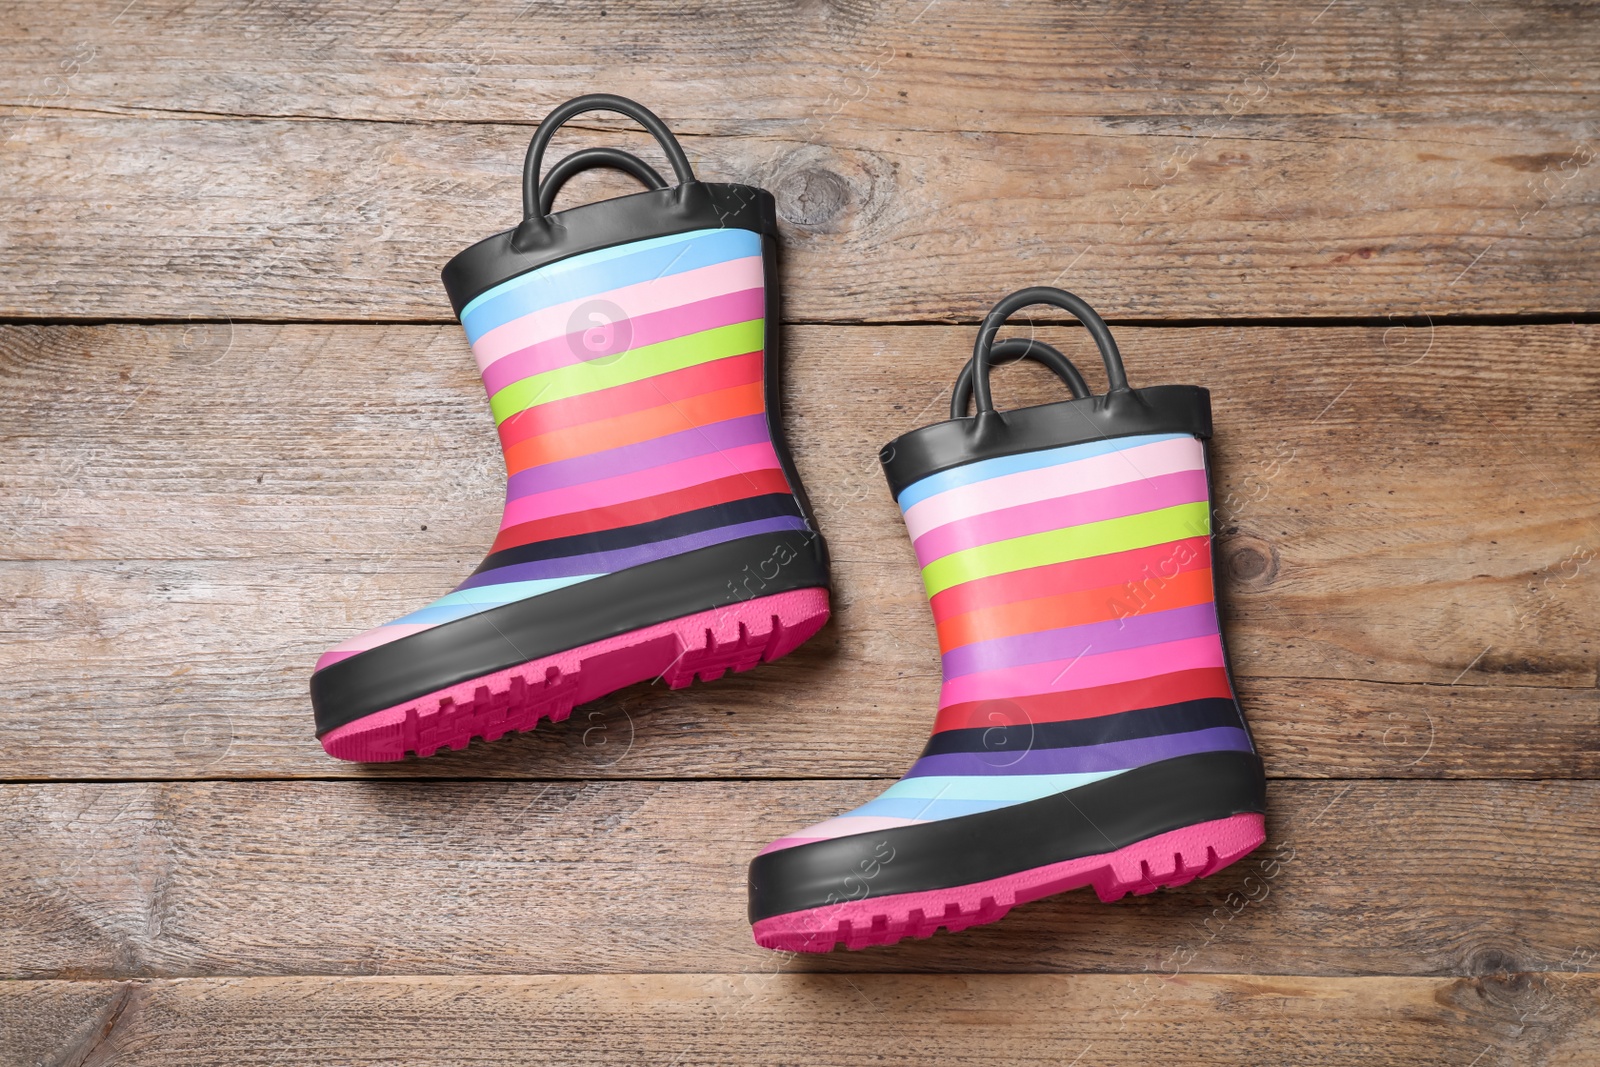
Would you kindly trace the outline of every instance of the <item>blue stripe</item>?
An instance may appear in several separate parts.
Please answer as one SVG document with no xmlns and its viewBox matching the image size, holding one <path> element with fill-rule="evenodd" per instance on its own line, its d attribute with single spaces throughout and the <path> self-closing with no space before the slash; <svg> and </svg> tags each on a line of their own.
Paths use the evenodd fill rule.
<svg viewBox="0 0 1600 1067">
<path fill-rule="evenodd" d="M 898 503 L 903 511 L 928 498 L 944 491 L 1006 475 L 1060 465 L 1158 442 L 1188 438 L 1188 434 L 1149 434 L 1080 443 L 1056 448 L 979 461 L 935 473 L 908 486 L 899 494 Z"/>
<path fill-rule="evenodd" d="M 881 794 L 880 798 L 901 798 L 1016 801 L 1036 799 L 1075 788 L 1113 775 L 1121 771 L 1101 771 L 1084 773 L 970 777 L 928 776 L 904 779 L 892 785 Z"/>
<path fill-rule="evenodd" d="M 462 309 L 460 319 L 471 344 L 496 327 L 542 309 L 619 288 L 736 259 L 761 254 L 761 236 L 753 231 L 732 228 L 698 230 L 628 243 L 577 255 L 509 279 L 477 296 Z"/>
<path fill-rule="evenodd" d="M 509 279 L 477 295 L 462 310 L 463 317 L 473 314 L 476 309 L 500 296 L 526 286 L 534 279 L 547 277 L 565 270 L 608 262 L 665 247 L 674 247 L 699 236 L 733 231 L 699 230 L 666 235 L 625 243 L 578 254 Z"/>
<path fill-rule="evenodd" d="M 841 817 L 869 816 L 933 821 L 993 810 L 1050 796 L 1125 772 L 1119 771 L 1102 771 L 1093 773 L 1024 775 L 975 778 L 934 776 L 906 779 L 892 786 L 878 797 Z"/>
<path fill-rule="evenodd" d="M 493 586 L 457 590 L 408 615 L 395 620 L 387 625 L 428 623 L 433 624 L 448 622 L 513 602 L 523 600 L 600 576 L 598 573 L 502 584 Z"/>
</svg>

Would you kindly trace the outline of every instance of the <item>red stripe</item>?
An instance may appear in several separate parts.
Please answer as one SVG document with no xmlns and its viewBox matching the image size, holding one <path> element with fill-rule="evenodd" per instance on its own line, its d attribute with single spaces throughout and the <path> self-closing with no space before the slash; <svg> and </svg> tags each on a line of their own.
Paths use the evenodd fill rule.
<svg viewBox="0 0 1600 1067">
<path fill-rule="evenodd" d="M 1129 582 L 1137 583 L 1169 579 L 1183 570 L 1211 564 L 1209 537 L 1201 535 L 1158 545 L 1005 573 L 974 580 L 943 590 L 930 599 L 937 623 L 967 612 L 1013 602 L 1084 591 Z"/>
<path fill-rule="evenodd" d="M 1083 719 L 1201 699 L 1234 697 L 1225 670 L 1219 667 L 1193 669 L 1092 688 L 1005 699 L 987 699 L 951 705 L 939 711 L 933 732 Z"/>
<path fill-rule="evenodd" d="M 529 407 L 506 419 L 499 427 L 502 447 L 507 450 L 523 440 L 558 430 L 653 407 L 727 388 L 762 380 L 763 358 L 761 351 L 719 359 L 614 387 Z"/>
<path fill-rule="evenodd" d="M 1133 616 L 1208 603 L 1213 601 L 1213 577 L 1209 568 L 1196 568 L 1193 561 L 1174 576 L 1135 583 L 1126 582 L 1094 590 L 1026 600 L 982 609 L 949 618 L 936 624 L 942 654 L 969 644 L 1076 625 L 1129 618 Z"/>
<path fill-rule="evenodd" d="M 491 553 L 522 545 L 566 536 L 620 528 L 701 508 L 767 494 L 793 492 L 780 469 L 762 469 L 745 474 L 736 474 L 682 489 L 628 502 L 521 523 L 502 530 L 490 549 Z"/>
<path fill-rule="evenodd" d="M 530 437 L 507 449 L 505 455 L 508 473 L 512 475 L 535 466 L 575 458 L 656 439 L 691 429 L 764 412 L 763 383 L 751 382 L 725 390 L 718 390 L 609 418 L 598 419 L 579 426 Z"/>
</svg>

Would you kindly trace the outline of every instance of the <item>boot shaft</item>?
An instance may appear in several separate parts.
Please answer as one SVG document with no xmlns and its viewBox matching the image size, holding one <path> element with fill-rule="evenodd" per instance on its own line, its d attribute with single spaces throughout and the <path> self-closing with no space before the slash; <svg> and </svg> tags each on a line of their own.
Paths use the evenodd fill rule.
<svg viewBox="0 0 1600 1067">
<path fill-rule="evenodd" d="M 1205 441 L 1210 435 L 1209 393 L 1191 385 L 1130 389 L 1110 330 L 1072 294 L 1041 287 L 1003 299 L 985 320 L 971 363 L 957 383 L 950 420 L 913 431 L 886 445 L 880 457 L 915 548 L 938 632 L 943 679 L 935 729 L 906 776 L 860 807 L 774 840 L 750 864 L 750 916 L 758 944 L 806 952 L 880 944 L 995 920 L 1015 904 L 1090 883 L 1106 901 L 1207 875 L 1246 854 L 1263 840 L 1264 778 L 1230 682 L 1214 596 Z M 1073 400 L 1000 413 L 987 388 L 994 334 L 1012 312 L 1040 301 L 1066 309 L 1086 325 L 1104 355 L 1111 389 L 1093 397 L 1070 361 L 1037 342 L 1007 342 L 1055 369 L 1075 395 Z M 965 415 L 968 391 L 977 398 L 977 415 Z"/>
<path fill-rule="evenodd" d="M 944 679 L 930 757 L 949 731 L 990 730 L 1003 725 L 1030 748 L 1018 754 L 1014 772 L 1050 773 L 1057 763 L 1088 771 L 1081 754 L 1054 756 L 1046 738 L 1094 744 L 1107 770 L 1214 749 L 1253 750 L 1231 686 L 1217 608 L 1212 563 L 1209 475 L 1204 442 L 1211 432 L 1209 393 L 1191 385 L 1129 389 L 1114 341 L 1090 310 L 1115 389 L 1090 397 L 1072 366 L 1046 345 L 1015 350 L 1033 357 L 1044 351 L 1076 395 L 1068 401 L 1002 413 L 994 410 L 987 388 L 988 363 L 975 357 L 958 385 L 958 418 L 906 434 L 884 448 L 885 470 L 911 536 L 938 633 Z M 981 385 L 979 412 L 966 418 L 964 389 Z M 973 760 L 949 757 L 932 761 L 952 773 Z M 980 333 L 980 350 L 990 344 L 1003 315 Z M 1106 727 L 1129 736 L 1118 745 Z"/>
<path fill-rule="evenodd" d="M 938 630 L 945 681 L 940 710 L 949 719 L 966 706 L 1058 694 L 1063 704 L 1097 691 L 1180 669 L 1219 673 L 1224 667 L 1213 591 L 1206 464 L 1202 442 L 1185 434 L 1141 434 L 982 461 L 920 480 L 899 497 Z"/>
<path fill-rule="evenodd" d="M 768 381 L 776 382 L 776 352 L 768 337 L 768 238 L 751 229 L 723 228 L 674 233 L 576 254 L 511 278 L 468 300 L 460 315 L 488 393 L 507 466 L 506 511 L 488 563 L 570 538 L 582 538 L 597 567 L 613 569 L 742 537 L 810 529 L 781 449 L 782 435 L 768 407 Z"/>
<path fill-rule="evenodd" d="M 775 205 L 770 194 L 750 186 L 699 182 L 671 132 L 649 110 L 622 98 L 595 94 L 561 104 L 538 126 L 524 167 L 524 222 L 466 248 L 444 267 L 443 280 L 478 363 L 505 459 L 507 480 L 501 523 L 486 558 L 456 589 L 418 610 L 342 642 L 320 658 L 310 686 L 319 735 L 329 753 L 352 759 L 393 759 L 566 717 L 573 706 L 651 677 L 679 686 L 785 655 L 828 618 L 827 559 L 783 438 L 780 420 Z M 671 188 L 647 164 L 618 149 L 586 149 L 564 159 L 540 180 L 543 149 L 564 121 L 594 109 L 628 114 L 657 137 L 680 182 Z M 645 192 L 551 213 L 555 193 L 566 177 L 594 165 L 623 168 L 648 186 Z"/>
</svg>

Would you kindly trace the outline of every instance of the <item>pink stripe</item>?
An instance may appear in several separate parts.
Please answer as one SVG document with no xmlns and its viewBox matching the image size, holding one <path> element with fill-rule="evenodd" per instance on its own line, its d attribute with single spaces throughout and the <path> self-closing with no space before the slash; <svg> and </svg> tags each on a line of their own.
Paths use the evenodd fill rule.
<svg viewBox="0 0 1600 1067">
<path fill-rule="evenodd" d="M 585 347 L 583 330 L 554 337 L 508 355 L 483 371 L 486 392 L 491 396 L 507 386 L 534 375 L 585 362 L 597 356 L 615 357 L 629 351 L 703 331 L 760 318 L 765 312 L 765 294 L 761 286 L 716 296 L 645 314 L 634 314 L 611 323 L 612 338 L 620 338 L 623 345 L 614 351 L 592 352 Z"/>
<path fill-rule="evenodd" d="M 1188 470 L 1204 470 L 1204 451 L 1199 439 L 1185 438 L 1157 442 L 1035 470 L 1024 471 L 950 489 L 919 502 L 905 512 L 905 522 L 914 541 L 935 528 L 970 516 L 1063 496 L 1067 493 L 1080 493 Z"/>
<path fill-rule="evenodd" d="M 750 256 L 666 276 L 551 306 L 510 321 L 487 332 L 472 346 L 480 371 L 485 371 L 499 359 L 547 340 L 567 335 L 572 313 L 583 304 L 599 299 L 608 300 L 623 308 L 631 316 L 643 315 L 714 296 L 762 286 L 764 276 L 761 256 Z"/>
<path fill-rule="evenodd" d="M 953 552 L 1049 530 L 1056 530 L 1208 499 L 1205 472 L 1189 470 L 986 513 L 940 526 L 917 539 L 913 545 L 922 567 Z"/>
<path fill-rule="evenodd" d="M 763 441 L 674 462 L 649 469 L 521 497 L 507 502 L 501 528 L 505 530 L 520 523 L 629 502 L 686 488 L 729 476 L 779 468 L 779 462 L 770 442 Z"/>
<path fill-rule="evenodd" d="M 1185 670 L 1225 666 L 1220 636 L 1212 634 L 1154 645 L 1086 656 L 1077 659 L 1024 665 L 946 680 L 941 689 L 939 709 L 970 701 L 1008 699 L 1053 692 L 1065 692 L 1131 681 Z"/>
<path fill-rule="evenodd" d="M 320 670 L 330 664 L 406 636 L 433 628 L 438 623 L 419 623 L 415 624 L 388 624 L 365 632 L 336 645 L 321 656 L 313 670 Z"/>
<path fill-rule="evenodd" d="M 871 816 L 842 816 L 819 823 L 800 831 L 795 835 L 778 839 L 761 850 L 762 854 L 819 840 L 826 840 L 861 833 L 870 833 L 912 825 L 918 825 L 927 820 Z"/>
</svg>

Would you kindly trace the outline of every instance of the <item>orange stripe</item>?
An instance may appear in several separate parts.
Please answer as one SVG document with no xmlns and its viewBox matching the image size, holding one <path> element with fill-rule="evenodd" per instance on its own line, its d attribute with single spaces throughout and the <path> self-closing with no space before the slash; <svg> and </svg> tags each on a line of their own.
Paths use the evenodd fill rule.
<svg viewBox="0 0 1600 1067">
<path fill-rule="evenodd" d="M 755 382 L 691 397 L 643 410 L 620 415 L 526 439 L 506 449 L 506 463 L 510 474 L 535 466 L 591 454 L 644 441 L 725 420 L 759 413 L 764 410 L 763 383 Z"/>
<path fill-rule="evenodd" d="M 1024 569 L 972 580 L 943 590 L 929 600 L 937 621 L 987 606 L 1075 592 L 1088 588 L 1099 588 L 1117 579 L 1143 584 L 1187 570 L 1211 566 L 1210 538 L 1204 534 L 1163 544 Z"/>
<path fill-rule="evenodd" d="M 1208 568 L 1180 572 L 1170 579 L 1155 578 L 1137 583 L 1126 582 L 1099 588 L 986 607 L 946 619 L 936 625 L 942 653 L 970 643 L 1088 623 L 1107 621 L 1211 602 L 1213 598 L 1212 571 Z"/>
</svg>

